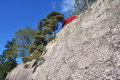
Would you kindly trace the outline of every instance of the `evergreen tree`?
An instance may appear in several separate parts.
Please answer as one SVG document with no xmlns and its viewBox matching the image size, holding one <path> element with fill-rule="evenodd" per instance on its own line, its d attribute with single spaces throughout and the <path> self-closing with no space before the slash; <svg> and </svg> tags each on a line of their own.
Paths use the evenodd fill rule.
<svg viewBox="0 0 120 80">
<path fill-rule="evenodd" d="M 96 0 L 75 0 L 75 3 L 73 8 L 71 9 L 69 9 L 69 13 L 71 16 L 76 15 L 78 15 L 83 12 L 93 4 Z"/>
<path fill-rule="evenodd" d="M 28 26 L 28 27 L 22 29 L 15 32 L 15 36 L 16 44 L 17 49 L 16 49 L 18 56 L 22 57 L 26 56 L 30 54 L 28 51 L 29 47 L 31 44 L 32 42 L 33 44 L 33 39 L 35 34 L 37 30 L 34 29 L 30 29 L 32 28 Z"/>
<path fill-rule="evenodd" d="M 55 32 L 58 28 L 58 22 L 62 22 L 64 19 L 64 15 L 58 12 L 54 11 L 50 13 L 46 16 L 46 18 L 40 20 L 38 24 L 38 32 L 36 32 L 36 34 L 34 38 L 34 42 L 32 46 L 31 44 L 30 51 L 30 52 L 34 52 L 35 49 L 36 51 L 36 49 L 39 45 L 43 46 L 47 45 L 47 40 L 55 35 Z"/>
<path fill-rule="evenodd" d="M 18 56 L 16 52 L 16 43 L 14 37 L 11 41 L 7 41 L 7 45 L 6 43 L 5 48 L 6 48 L 3 52 L 3 57 L 6 58 L 6 61 L 15 61 L 16 57 Z"/>
<path fill-rule="evenodd" d="M 5 46 L 6 49 L 3 51 L 3 55 L 0 55 L 0 80 L 5 80 L 5 78 L 8 72 L 9 72 L 17 65 L 16 60 L 17 55 L 16 52 L 16 45 L 14 37 L 11 41 L 7 41 L 7 44 Z"/>
<path fill-rule="evenodd" d="M 32 53 L 32 55 L 24 57 L 22 60 L 24 61 L 22 62 L 26 62 L 39 57 L 41 56 L 43 51 L 45 51 L 45 46 L 47 45 L 48 41 L 50 38 L 55 36 L 55 32 L 58 28 L 58 22 L 62 22 L 64 19 L 64 15 L 58 12 L 52 11 L 54 12 L 52 12 L 46 16 L 46 18 L 40 20 L 38 24 L 38 31 L 35 33 L 34 38 L 34 42 L 30 45 L 29 49 L 29 53 Z M 37 57 L 34 55 L 39 55 Z"/>
<path fill-rule="evenodd" d="M 58 12 L 54 11 L 52 12 L 49 14 L 48 14 L 46 18 L 40 20 L 39 25 L 38 23 L 38 28 L 40 32 L 41 30 L 41 35 L 45 36 L 47 39 L 50 37 L 55 35 L 55 32 L 58 28 L 58 22 L 62 22 L 64 19 L 64 15 Z"/>
<path fill-rule="evenodd" d="M 0 80 L 5 80 L 6 77 L 8 72 L 9 72 L 15 67 L 16 67 L 17 64 L 16 61 L 8 61 L 0 63 Z"/>
</svg>

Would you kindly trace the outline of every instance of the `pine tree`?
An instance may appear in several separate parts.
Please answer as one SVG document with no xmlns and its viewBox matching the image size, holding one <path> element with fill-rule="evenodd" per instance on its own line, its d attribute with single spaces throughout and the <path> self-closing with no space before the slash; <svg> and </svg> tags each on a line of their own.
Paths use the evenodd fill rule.
<svg viewBox="0 0 120 80">
<path fill-rule="evenodd" d="M 96 0 L 75 0 L 75 3 L 73 8 L 71 9 L 69 9 L 69 13 L 72 17 L 74 15 L 78 15 L 82 13 L 83 12 L 93 4 Z"/>
<path fill-rule="evenodd" d="M 27 27 L 26 27 L 22 29 L 15 32 L 15 36 L 16 44 L 17 49 L 16 49 L 18 56 L 23 57 L 31 54 L 28 52 L 29 46 L 33 43 L 33 39 L 37 30 L 33 29 L 32 30 L 30 26 L 29 26 Z"/>
<path fill-rule="evenodd" d="M 11 38 L 13 39 L 11 41 L 7 41 L 7 45 L 6 43 L 5 48 L 6 48 L 3 52 L 3 57 L 6 58 L 6 61 L 15 61 L 16 57 L 18 56 L 16 52 L 16 45 L 15 38 Z"/>
<path fill-rule="evenodd" d="M 0 55 L 0 64 L 6 60 L 6 58 L 2 55 Z"/>
<path fill-rule="evenodd" d="M 55 32 L 58 28 L 58 22 L 62 22 L 64 19 L 64 15 L 58 12 L 54 11 L 50 13 L 46 16 L 46 18 L 41 19 L 38 24 L 38 32 L 36 32 L 36 34 L 34 38 L 34 42 L 33 45 L 31 45 L 30 49 L 31 47 L 30 52 L 34 52 L 33 49 L 34 51 L 36 45 L 36 49 L 39 45 L 43 46 L 47 45 L 47 40 L 55 35 Z"/>
<path fill-rule="evenodd" d="M 52 12 L 49 14 L 48 14 L 46 18 L 40 20 L 39 25 L 38 23 L 38 28 L 41 32 L 41 35 L 45 36 L 47 39 L 50 37 L 55 35 L 55 32 L 58 28 L 58 22 L 62 22 L 64 19 L 64 15 L 58 12 L 54 11 Z"/>
<path fill-rule="evenodd" d="M 34 43 L 32 44 L 36 46 L 36 47 L 40 45 L 44 46 L 45 45 L 47 44 L 47 40 L 51 37 L 53 37 L 55 34 L 55 32 L 58 28 L 58 22 L 62 22 L 64 19 L 64 15 L 58 12 L 54 11 L 50 13 L 46 16 L 46 18 L 41 19 L 38 24 L 38 32 L 36 32 L 36 34 L 34 38 Z"/>
<path fill-rule="evenodd" d="M 16 43 L 14 37 L 11 41 L 7 41 L 7 44 L 5 46 L 6 49 L 3 51 L 3 55 L 0 55 L 0 80 L 5 80 L 7 73 L 9 72 L 17 65 L 16 60 L 17 56 L 16 51 Z"/>
<path fill-rule="evenodd" d="M 16 61 L 6 61 L 1 63 L 0 64 L 0 80 L 5 80 L 6 77 L 8 72 L 9 72 L 15 67 L 16 67 L 17 64 Z"/>
<path fill-rule="evenodd" d="M 50 38 L 55 36 L 55 32 L 58 28 L 58 22 L 62 22 L 64 19 L 64 15 L 58 12 L 52 11 L 54 12 L 52 12 L 46 16 L 46 18 L 41 19 L 38 24 L 38 31 L 35 33 L 34 38 L 34 42 L 30 45 L 29 49 L 29 53 L 33 53 L 29 56 L 27 56 L 22 59 L 24 63 L 25 62 L 29 61 L 36 58 L 37 58 L 41 56 L 43 51 L 45 51 L 45 46 L 47 45 L 48 41 L 49 39 L 50 41 Z M 37 54 L 38 56 L 38 57 L 36 56 Z"/>
</svg>

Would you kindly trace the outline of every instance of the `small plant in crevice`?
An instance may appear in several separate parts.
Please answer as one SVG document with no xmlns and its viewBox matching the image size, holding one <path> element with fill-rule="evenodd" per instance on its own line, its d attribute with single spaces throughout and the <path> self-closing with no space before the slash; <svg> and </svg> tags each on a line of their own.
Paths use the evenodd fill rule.
<svg viewBox="0 0 120 80">
<path fill-rule="evenodd" d="M 29 64 L 25 64 L 24 67 L 25 68 L 29 68 L 31 66 Z"/>
</svg>

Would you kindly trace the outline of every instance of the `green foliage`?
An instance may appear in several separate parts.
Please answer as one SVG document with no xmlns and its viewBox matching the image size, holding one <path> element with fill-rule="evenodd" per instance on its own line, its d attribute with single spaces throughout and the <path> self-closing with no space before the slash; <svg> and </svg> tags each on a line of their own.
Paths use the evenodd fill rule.
<svg viewBox="0 0 120 80">
<path fill-rule="evenodd" d="M 40 35 L 35 35 L 34 39 L 36 39 L 40 41 L 44 41 L 45 39 L 45 37 Z"/>
<path fill-rule="evenodd" d="M 82 13 L 83 12 L 93 4 L 96 0 L 75 0 L 75 3 L 73 9 L 69 9 L 69 12 L 71 16 L 76 15 L 78 15 Z"/>
<path fill-rule="evenodd" d="M 39 25 L 38 23 L 38 28 L 41 32 L 42 30 L 42 35 L 46 36 L 45 35 L 50 35 L 55 33 L 55 30 L 57 30 L 58 24 L 58 22 L 62 22 L 64 19 L 64 15 L 58 12 L 54 11 L 52 12 L 49 14 L 48 14 L 46 18 L 40 20 Z M 48 37 L 48 36 L 45 37 L 49 38 Z M 46 30 L 46 28 L 47 28 L 47 29 Z M 54 35 L 53 34 L 53 36 L 54 36 Z"/>
<path fill-rule="evenodd" d="M 9 72 L 17 65 L 16 60 L 15 60 L 17 56 L 16 51 L 16 43 L 14 37 L 11 41 L 7 41 L 7 44 L 5 46 L 6 49 L 4 50 L 2 55 L 0 55 L 0 80 L 5 80 L 5 78 L 8 72 Z"/>
<path fill-rule="evenodd" d="M 39 31 L 34 34 L 36 35 L 41 35 L 41 32 L 43 31 Z"/>
<path fill-rule="evenodd" d="M 13 49 L 7 49 L 3 51 L 3 54 L 6 58 L 17 57 L 17 55 Z"/>
<path fill-rule="evenodd" d="M 3 56 L 5 55 L 0 55 L 0 64 L 6 60 L 7 59 Z"/>
<path fill-rule="evenodd" d="M 29 53 L 33 53 L 36 49 L 36 46 L 35 45 L 31 45 L 29 49 Z"/>
<path fill-rule="evenodd" d="M 25 64 L 24 67 L 25 68 L 29 68 L 31 66 L 29 64 Z"/>
<path fill-rule="evenodd" d="M 29 27 L 26 27 L 22 29 L 15 32 L 15 37 L 17 49 L 16 50 L 17 54 L 21 57 L 23 57 L 29 55 L 31 54 L 28 52 L 29 45 L 30 46 L 33 42 L 33 40 L 35 33 L 38 31 L 34 29 L 30 29 L 32 28 L 28 26 Z"/>
<path fill-rule="evenodd" d="M 8 62 L 4 62 L 0 63 L 0 80 L 5 80 L 6 77 L 8 72 L 9 72 L 17 65 L 16 61 L 6 61 Z"/>
<path fill-rule="evenodd" d="M 62 15 L 57 15 L 56 14 L 55 19 L 57 19 L 58 22 L 62 22 L 60 21 L 64 20 L 64 16 L 61 14 Z"/>
<path fill-rule="evenodd" d="M 41 53 L 45 50 L 45 46 L 40 45 L 37 47 L 37 51 L 41 52 Z"/>
<path fill-rule="evenodd" d="M 34 39 L 34 43 L 32 43 L 36 46 L 43 44 L 45 41 L 45 37 L 41 35 L 35 35 Z"/>
<path fill-rule="evenodd" d="M 46 21 L 45 20 L 43 24 L 42 22 L 42 26 L 45 26 L 51 23 L 49 22 L 51 21 L 47 20 Z"/>
<path fill-rule="evenodd" d="M 23 63 L 25 63 L 29 61 L 31 61 L 31 56 L 27 56 L 22 58 Z"/>
<path fill-rule="evenodd" d="M 24 57 L 23 57 L 22 61 L 23 59 L 23 63 L 25 63 L 29 61 L 33 61 L 31 60 L 36 59 L 41 56 L 40 52 L 39 51 L 35 51 L 34 53 L 28 56 Z"/>
<path fill-rule="evenodd" d="M 35 51 L 32 55 L 33 59 L 35 59 L 41 56 L 41 53 L 39 51 Z"/>
<path fill-rule="evenodd" d="M 51 27 L 47 27 L 43 29 L 42 32 L 43 37 L 44 36 L 48 34 L 52 34 L 52 28 Z"/>
<path fill-rule="evenodd" d="M 62 22 L 64 19 L 64 15 L 58 12 L 52 11 L 54 12 L 52 12 L 46 16 L 46 18 L 41 19 L 38 24 L 38 31 L 35 33 L 32 45 L 29 47 L 29 53 L 32 53 L 32 55 L 27 56 L 22 59 L 24 63 L 28 61 L 30 61 L 37 58 L 41 56 L 42 53 L 45 49 L 46 44 L 47 46 L 47 42 L 49 38 L 54 36 L 56 29 L 57 31 L 58 26 L 58 22 Z"/>
<path fill-rule="evenodd" d="M 64 15 L 58 12 L 54 11 L 52 12 L 51 13 L 47 15 L 48 20 L 49 19 L 58 15 Z"/>
<path fill-rule="evenodd" d="M 35 39 L 33 44 L 36 46 L 40 45 L 41 43 L 42 45 L 42 41 L 41 41 L 37 39 Z"/>
<path fill-rule="evenodd" d="M 58 20 L 54 18 L 52 19 L 51 20 L 51 21 L 49 25 L 50 26 L 45 26 L 47 27 L 51 27 L 53 25 L 58 22 Z"/>
<path fill-rule="evenodd" d="M 36 48 L 36 46 L 32 45 L 31 48 L 35 49 L 36 49 L 36 50 L 37 51 L 33 50 L 34 51 L 33 54 L 32 54 L 28 56 L 22 58 L 24 59 L 22 59 L 24 63 L 28 62 L 29 61 L 33 61 L 31 60 L 36 59 L 41 56 L 42 52 L 45 50 L 45 46 L 40 45 L 37 47 L 37 50 Z"/>
<path fill-rule="evenodd" d="M 16 53 L 16 43 L 14 37 L 11 41 L 7 41 L 7 45 L 6 43 L 5 48 L 6 48 L 3 52 L 3 57 L 6 58 L 7 61 L 14 60 L 15 60 L 15 59 L 18 55 Z"/>
</svg>

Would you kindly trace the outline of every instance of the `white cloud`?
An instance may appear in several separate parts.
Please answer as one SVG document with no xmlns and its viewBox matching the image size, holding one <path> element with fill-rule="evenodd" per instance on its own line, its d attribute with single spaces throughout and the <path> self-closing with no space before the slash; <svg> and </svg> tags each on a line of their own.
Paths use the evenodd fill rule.
<svg viewBox="0 0 120 80">
<path fill-rule="evenodd" d="M 68 12 L 70 7 L 71 8 L 74 6 L 75 0 L 62 0 L 62 5 L 61 3 L 62 10 L 60 11 L 64 12 Z"/>
<path fill-rule="evenodd" d="M 51 2 L 52 6 L 52 9 L 56 9 L 56 2 Z"/>
</svg>

